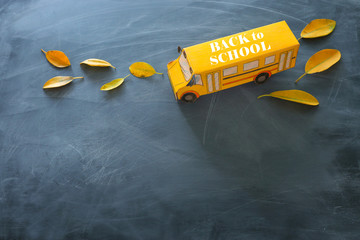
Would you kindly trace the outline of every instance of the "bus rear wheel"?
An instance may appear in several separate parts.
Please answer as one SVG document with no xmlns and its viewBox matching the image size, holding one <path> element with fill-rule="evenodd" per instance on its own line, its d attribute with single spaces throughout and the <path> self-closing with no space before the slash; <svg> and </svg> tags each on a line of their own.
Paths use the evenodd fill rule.
<svg viewBox="0 0 360 240">
<path fill-rule="evenodd" d="M 256 84 L 262 84 L 270 77 L 269 74 L 270 73 L 261 73 L 254 79 L 256 80 L 254 80 Z"/>
<path fill-rule="evenodd" d="M 182 100 L 183 101 L 189 103 L 193 103 L 197 100 L 197 96 L 193 93 L 187 93 L 183 95 Z"/>
</svg>

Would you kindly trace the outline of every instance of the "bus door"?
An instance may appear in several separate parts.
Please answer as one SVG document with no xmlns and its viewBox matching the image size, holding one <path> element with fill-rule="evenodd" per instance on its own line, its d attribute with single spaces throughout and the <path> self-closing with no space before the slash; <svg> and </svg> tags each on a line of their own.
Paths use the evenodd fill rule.
<svg viewBox="0 0 360 240">
<path fill-rule="evenodd" d="M 215 73 L 211 73 L 207 74 L 207 80 L 208 92 L 210 93 L 215 92 L 220 90 L 220 73 L 218 72 L 213 72 Z"/>
<path fill-rule="evenodd" d="M 291 64 L 292 57 L 293 53 L 293 50 L 292 50 L 285 52 L 281 53 L 280 58 L 279 64 L 279 68 L 278 71 L 282 71 L 287 69 L 290 68 Z"/>
</svg>

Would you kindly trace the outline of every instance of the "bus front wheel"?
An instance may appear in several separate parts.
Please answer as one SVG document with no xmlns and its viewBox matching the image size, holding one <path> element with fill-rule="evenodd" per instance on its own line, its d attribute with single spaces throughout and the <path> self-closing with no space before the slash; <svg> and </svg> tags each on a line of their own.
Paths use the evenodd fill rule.
<svg viewBox="0 0 360 240">
<path fill-rule="evenodd" d="M 182 100 L 183 101 L 189 103 L 193 103 L 197 100 L 197 96 L 193 93 L 187 93 L 183 95 Z"/>
<path fill-rule="evenodd" d="M 269 74 L 270 73 L 262 73 L 258 75 L 255 79 L 255 83 L 258 84 L 262 84 L 270 77 Z"/>
</svg>

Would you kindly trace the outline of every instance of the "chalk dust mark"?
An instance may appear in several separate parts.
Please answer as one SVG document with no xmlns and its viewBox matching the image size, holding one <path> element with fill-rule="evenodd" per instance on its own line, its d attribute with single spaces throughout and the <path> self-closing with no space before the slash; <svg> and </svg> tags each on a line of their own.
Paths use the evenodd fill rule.
<svg viewBox="0 0 360 240">
<path fill-rule="evenodd" d="M 240 120 L 239 118 L 240 121 L 243 117 L 245 113 L 248 109 L 252 102 L 248 104 L 243 111 L 240 116 Z"/>
<path fill-rule="evenodd" d="M 327 101 L 328 99 L 328 103 L 330 101 L 332 94 L 334 90 L 334 86 L 336 85 L 336 81 L 334 81 L 331 88 L 329 95 Z"/>
<path fill-rule="evenodd" d="M 202 143 L 204 144 L 202 145 L 205 145 L 207 132 L 208 127 L 210 118 L 211 118 L 213 112 L 215 107 L 217 95 L 216 92 L 214 95 L 213 93 L 211 100 L 208 112 L 205 123 Z"/>
<path fill-rule="evenodd" d="M 330 103 L 329 105 L 331 105 L 335 102 L 335 98 L 336 99 L 340 89 L 342 85 L 343 80 L 338 80 L 340 81 L 335 82 L 332 86 L 328 99 L 329 104 Z M 339 82 L 337 88 L 336 86 L 336 91 L 333 89 L 335 89 L 335 86 L 337 82 Z M 335 91 L 335 93 L 333 97 L 330 95 L 333 95 L 333 92 Z"/>
<path fill-rule="evenodd" d="M 332 102 L 334 102 L 338 94 L 341 87 L 343 81 L 341 79 L 340 82 L 336 92 L 335 95 L 332 100 L 334 101 Z"/>
<path fill-rule="evenodd" d="M 143 19 L 145 18 L 144 14 L 143 16 L 139 16 L 133 19 L 129 20 L 130 21 L 126 24 L 126 28 L 132 27 L 134 23 L 138 22 Z"/>
<path fill-rule="evenodd" d="M 83 155 L 80 151 L 79 149 L 78 149 L 74 146 L 72 144 L 68 144 L 68 146 L 74 150 L 80 155 L 81 159 L 83 159 Z"/>
<path fill-rule="evenodd" d="M 246 4 L 239 3 L 225 2 L 221 2 L 221 4 L 235 5 L 247 7 L 261 10 L 278 14 L 285 16 L 289 18 L 296 19 L 294 20 L 300 21 L 305 24 L 307 24 L 308 23 L 300 19 L 284 13 L 274 10 L 273 10 L 266 8 L 259 7 Z M 205 1 L 201 3 L 218 3 L 220 2 L 212 1 Z"/>
</svg>

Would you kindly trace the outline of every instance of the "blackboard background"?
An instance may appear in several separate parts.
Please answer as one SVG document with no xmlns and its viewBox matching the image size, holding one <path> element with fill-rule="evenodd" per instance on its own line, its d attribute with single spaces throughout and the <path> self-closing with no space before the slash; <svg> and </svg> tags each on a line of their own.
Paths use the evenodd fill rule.
<svg viewBox="0 0 360 240">
<path fill-rule="evenodd" d="M 359 0 L 329 1 L 248 0 L 204 1 L 119 1 L 1 0 L 0 15 L 0 239 L 257 239 L 315 239 L 319 240 L 360 239 L 360 150 L 359 145 L 360 89 Z M 195 104 L 180 104 L 175 101 L 166 73 L 166 64 L 178 56 L 177 45 L 184 47 L 280 21 L 285 19 L 297 37 L 308 22 L 317 18 L 329 18 L 337 21 L 336 30 L 330 35 L 321 39 L 302 40 L 296 67 L 273 76 L 266 84 L 258 86 L 251 83 L 200 98 Z M 306 61 L 313 53 L 326 48 L 336 48 L 342 52 L 342 60 L 326 72 L 306 76 L 295 86 L 293 81 L 303 73 Z M 121 87 L 110 92 L 100 92 L 100 87 L 110 80 L 127 75 L 130 64 L 137 61 L 146 61 L 165 74 L 142 79 L 130 76 Z M 301 89 L 313 94 L 321 103 L 315 108 L 270 98 L 256 99 L 261 94 L 284 89 Z M 69 56 L 72 66 L 65 69 L 54 68 L 46 60 L 40 48 L 62 50 Z M 44 91 L 41 86 L 49 79 L 58 75 L 85 76 L 60 89 Z M 95 69 L 78 64 L 88 58 L 98 58 L 110 61 L 117 69 Z"/>
</svg>

